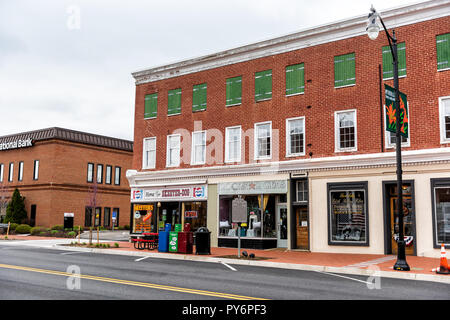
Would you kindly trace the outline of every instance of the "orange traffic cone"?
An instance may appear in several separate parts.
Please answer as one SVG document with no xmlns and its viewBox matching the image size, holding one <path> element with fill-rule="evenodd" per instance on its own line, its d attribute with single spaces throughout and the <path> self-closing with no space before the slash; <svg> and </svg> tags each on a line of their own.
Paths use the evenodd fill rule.
<svg viewBox="0 0 450 320">
<path fill-rule="evenodd" d="M 445 246 L 442 242 L 441 246 L 441 250 L 440 267 L 435 271 L 439 274 L 450 274 L 450 272 L 446 256 Z"/>
</svg>

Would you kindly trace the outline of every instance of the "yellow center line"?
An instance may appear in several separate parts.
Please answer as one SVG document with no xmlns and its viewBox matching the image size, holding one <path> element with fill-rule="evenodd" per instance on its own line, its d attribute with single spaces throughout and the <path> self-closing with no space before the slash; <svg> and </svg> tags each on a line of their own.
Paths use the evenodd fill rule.
<svg viewBox="0 0 450 320">
<path fill-rule="evenodd" d="M 98 281 L 121 284 L 163 290 L 202 295 L 224 298 L 240 300 L 268 300 L 268 299 L 252 297 L 247 296 L 224 293 L 209 291 L 194 289 L 171 286 L 126 280 L 111 278 L 102 277 L 89 275 L 77 274 L 52 270 L 41 269 L 35 268 L 11 265 L 4 264 L 0 264 L 0 268 L 19 270 L 24 271 L 41 273 L 69 277 Z"/>
</svg>

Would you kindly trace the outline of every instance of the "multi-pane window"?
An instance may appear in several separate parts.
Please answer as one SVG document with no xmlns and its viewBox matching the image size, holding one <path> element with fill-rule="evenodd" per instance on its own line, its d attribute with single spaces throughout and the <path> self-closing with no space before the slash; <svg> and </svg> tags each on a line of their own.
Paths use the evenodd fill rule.
<svg viewBox="0 0 450 320">
<path fill-rule="evenodd" d="M 157 115 L 157 104 L 158 94 L 156 93 L 152 94 L 149 94 L 145 96 L 145 103 L 144 114 L 144 118 L 155 118 Z"/>
<path fill-rule="evenodd" d="M 287 139 L 286 143 L 287 147 L 287 156 L 304 155 L 305 146 L 304 125 L 304 118 L 302 117 L 300 118 L 286 119 L 287 131 Z"/>
<path fill-rule="evenodd" d="M 23 176 L 24 162 L 22 161 L 19 162 L 18 175 L 18 181 L 22 181 L 23 180 Z"/>
<path fill-rule="evenodd" d="M 443 97 L 439 98 L 440 116 L 440 123 L 441 139 L 441 143 L 446 143 L 450 142 L 450 96 L 446 96 L 448 97 Z"/>
<path fill-rule="evenodd" d="M 228 78 L 226 81 L 226 106 L 228 106 L 237 105 L 242 103 L 242 76 L 237 76 L 239 77 Z"/>
<path fill-rule="evenodd" d="M 241 162 L 241 126 L 236 126 L 234 127 L 227 127 L 225 133 L 225 162 Z"/>
<path fill-rule="evenodd" d="M 356 124 L 356 113 L 355 109 L 350 111 L 343 111 L 335 113 L 335 139 L 336 145 L 335 147 L 336 151 L 356 151 L 357 147 L 357 140 L 356 131 L 357 133 Z"/>
<path fill-rule="evenodd" d="M 39 178 L 39 162 L 40 164 L 39 160 L 34 160 L 33 178 L 33 180 L 38 180 Z"/>
<path fill-rule="evenodd" d="M 335 88 L 340 87 L 347 86 L 355 84 L 355 53 L 346 54 L 334 57 L 334 65 L 335 79 L 334 84 Z"/>
<path fill-rule="evenodd" d="M 104 221 L 103 226 L 105 227 L 109 227 L 110 225 L 111 208 L 107 207 L 105 207 L 104 210 Z"/>
<path fill-rule="evenodd" d="M 206 160 L 206 131 L 200 131 L 196 132 L 193 132 L 192 137 L 192 145 L 191 164 L 205 164 Z"/>
<path fill-rule="evenodd" d="M 116 185 L 120 185 L 121 167 L 116 166 L 115 168 L 115 172 L 114 183 Z"/>
<path fill-rule="evenodd" d="M 13 175 L 14 167 L 14 163 L 11 162 L 9 165 L 8 181 L 11 182 L 13 181 Z"/>
<path fill-rule="evenodd" d="M 255 101 L 258 101 L 267 100 L 272 98 L 272 70 L 265 70 L 267 71 L 256 72 L 255 75 Z"/>
<path fill-rule="evenodd" d="M 93 182 L 94 166 L 94 164 L 92 163 L 88 163 L 87 172 L 87 182 Z"/>
<path fill-rule="evenodd" d="M 99 183 L 99 184 L 103 183 L 103 165 L 101 164 L 97 164 L 97 183 Z"/>
<path fill-rule="evenodd" d="M 295 184 L 297 185 L 296 202 L 307 202 L 308 200 L 308 190 L 307 181 L 305 180 L 300 180 Z"/>
<path fill-rule="evenodd" d="M 171 135 L 167 136 L 167 155 L 166 166 L 169 167 L 176 167 L 180 165 L 180 146 L 181 136 L 178 134 L 174 135 Z"/>
<path fill-rule="evenodd" d="M 110 165 L 106 165 L 105 180 L 105 184 L 111 184 L 112 182 L 112 166 Z"/>
<path fill-rule="evenodd" d="M 148 138 L 145 138 L 143 142 L 143 169 L 150 169 L 155 168 L 156 162 L 156 137 L 152 137 Z"/>
<path fill-rule="evenodd" d="M 434 224 L 433 229 L 434 234 L 433 238 L 434 246 L 437 247 L 443 243 L 448 245 L 450 242 L 450 179 L 446 178 L 431 178 L 432 199 L 433 223 Z"/>
<path fill-rule="evenodd" d="M 438 35 L 436 38 L 437 60 L 437 69 L 440 70 L 445 70 L 450 69 L 450 33 L 446 33 L 448 34 Z"/>
<path fill-rule="evenodd" d="M 264 123 L 259 123 L 255 124 L 255 159 L 267 159 L 271 158 L 271 139 L 272 133 L 271 122 L 266 122 Z"/>
<path fill-rule="evenodd" d="M 304 87 L 305 89 L 304 80 L 304 62 L 299 64 L 288 66 L 286 68 L 286 96 L 299 94 L 304 93 Z"/>
<path fill-rule="evenodd" d="M 195 111 L 199 111 L 206 110 L 207 100 L 207 85 L 208 84 L 204 83 L 203 84 L 195 85 L 193 87 L 193 103 L 192 110 Z"/>
<path fill-rule="evenodd" d="M 383 78 L 384 80 L 393 78 L 394 71 L 393 70 L 393 58 L 390 46 L 383 46 L 382 49 L 383 73 Z M 397 44 L 398 69 L 398 73 L 399 77 L 406 76 L 406 47 L 404 42 Z"/>
<path fill-rule="evenodd" d="M 169 90 L 168 95 L 168 115 L 173 115 L 182 113 L 181 112 L 181 88 L 177 88 L 179 89 Z"/>
</svg>

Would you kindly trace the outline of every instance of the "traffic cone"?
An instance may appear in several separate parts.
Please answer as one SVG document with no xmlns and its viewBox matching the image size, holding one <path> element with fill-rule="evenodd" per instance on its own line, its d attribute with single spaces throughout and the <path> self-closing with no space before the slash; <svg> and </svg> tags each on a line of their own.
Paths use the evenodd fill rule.
<svg viewBox="0 0 450 320">
<path fill-rule="evenodd" d="M 441 274 L 450 274 L 450 272 L 446 256 L 445 246 L 442 242 L 441 247 L 441 251 L 440 266 L 436 271 L 436 273 Z"/>
</svg>

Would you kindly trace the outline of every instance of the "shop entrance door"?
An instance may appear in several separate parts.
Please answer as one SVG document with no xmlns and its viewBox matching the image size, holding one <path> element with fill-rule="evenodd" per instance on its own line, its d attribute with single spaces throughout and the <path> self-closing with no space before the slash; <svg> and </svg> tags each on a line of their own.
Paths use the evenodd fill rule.
<svg viewBox="0 0 450 320">
<path fill-rule="evenodd" d="M 277 247 L 286 248 L 287 248 L 287 205 L 278 205 L 277 208 L 276 212 L 277 234 Z"/>
<path fill-rule="evenodd" d="M 309 250 L 309 237 L 308 214 L 308 207 L 306 206 L 300 206 L 295 209 L 296 211 L 296 224 L 297 222 L 296 231 L 296 248 L 304 250 Z"/>
<path fill-rule="evenodd" d="M 415 255 L 415 246 L 416 242 L 415 235 L 415 215 L 413 201 L 413 185 L 409 183 L 405 183 L 403 186 L 403 196 L 404 210 L 403 208 L 404 223 L 405 251 L 406 255 Z M 387 185 L 387 191 L 388 197 L 387 202 L 388 206 L 387 215 L 387 223 L 389 239 L 385 239 L 388 241 L 388 248 L 387 253 L 396 255 L 398 252 L 398 244 L 397 244 L 399 232 L 399 228 L 398 223 L 399 221 L 397 209 L 397 198 L 396 185 Z"/>
</svg>

